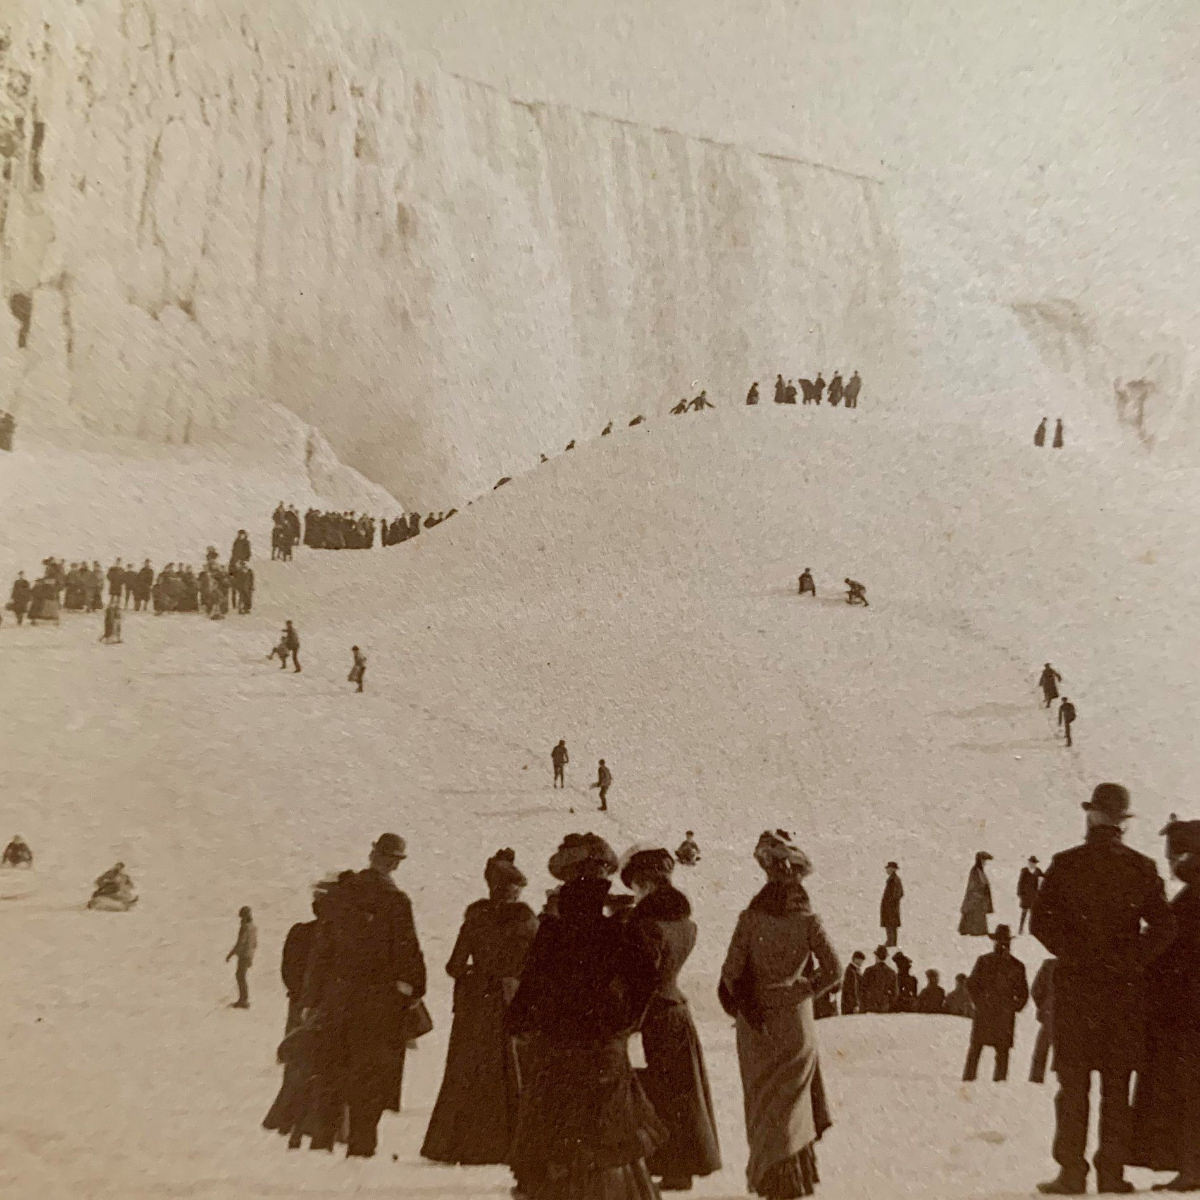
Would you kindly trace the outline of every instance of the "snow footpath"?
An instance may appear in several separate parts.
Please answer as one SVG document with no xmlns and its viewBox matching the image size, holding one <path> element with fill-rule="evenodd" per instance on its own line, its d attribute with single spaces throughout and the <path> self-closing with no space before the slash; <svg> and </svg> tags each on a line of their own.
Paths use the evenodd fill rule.
<svg viewBox="0 0 1200 1200">
<path fill-rule="evenodd" d="M 1168 811 L 1187 812 L 1196 771 L 1197 492 L 1190 477 L 1162 478 L 1135 464 L 991 444 L 952 426 L 939 438 L 873 416 L 762 409 L 658 421 L 559 457 L 405 546 L 377 552 L 303 553 L 290 565 L 258 561 L 258 604 L 252 617 L 128 616 L 122 647 L 99 645 L 96 619 L 67 615 L 59 628 L 0 627 L 0 836 L 23 833 L 37 854 L 36 893 L 0 903 L 5 972 L 0 1017 L 0 1196 L 31 1197 L 503 1196 L 506 1172 L 422 1165 L 418 1150 L 439 1081 L 450 1017 L 450 986 L 442 971 L 465 904 L 482 893 L 482 863 L 498 846 L 515 846 L 535 907 L 551 882 L 543 865 L 564 832 L 593 828 L 616 845 L 696 829 L 704 860 L 680 879 L 695 904 L 701 939 L 685 976 L 712 1071 L 726 1166 L 698 1195 L 743 1195 L 745 1150 L 733 1033 L 715 1003 L 715 980 L 735 918 L 761 881 L 749 854 L 762 827 L 793 828 L 816 862 L 811 891 L 843 958 L 875 945 L 884 862 L 897 857 L 906 886 L 902 948 L 948 982 L 986 947 L 955 935 L 958 905 L 974 851 L 988 848 L 999 919 L 1014 923 L 1018 867 L 1078 840 L 1087 788 L 1104 776 L 1128 782 L 1139 814 L 1129 840 L 1159 857 L 1157 830 Z M 371 838 L 387 828 L 405 835 L 411 852 L 397 879 L 411 895 L 430 970 L 434 1031 L 410 1060 L 403 1115 L 384 1118 L 380 1156 L 366 1164 L 295 1152 L 257 1127 L 279 1081 L 273 1056 L 284 1022 L 277 956 L 289 923 L 307 918 L 308 885 L 327 870 L 362 864 Z M 966 1022 L 916 1017 L 834 1019 L 819 1026 L 836 1124 L 821 1146 L 822 1195 L 1022 1196 L 1048 1174 L 1052 1090 L 1024 1083 L 1035 1025 L 1021 1016 L 1010 1084 L 960 1084 Z M 223 965 L 242 903 L 253 906 L 261 935 L 249 1013 L 233 1011 L 232 966 Z M 1036 695 L 1036 671 L 1050 658 L 1080 710 L 1076 750 L 1064 749 Z M 118 858 L 127 863 L 143 899 L 132 914 L 85 913 L 91 879 Z M 169 534 L 173 513 L 149 507 L 141 525 L 95 525 L 100 560 Z M 265 657 L 285 616 L 298 623 L 304 673 L 282 672 Z M 572 755 L 565 792 L 550 790 L 549 747 L 564 735 Z M 603 756 L 617 779 L 604 816 L 586 786 Z M 848 609 L 835 590 L 844 574 L 866 582 L 871 609 Z M 346 683 L 352 642 L 369 655 L 365 696 Z M 266 548 L 257 497 L 254 510 L 232 515 Z M 804 565 L 817 574 L 817 601 L 793 594 Z M 1033 973 L 1042 953 L 1026 936 L 1014 948 Z M 53 541 L 29 508 L 22 537 Z"/>
</svg>

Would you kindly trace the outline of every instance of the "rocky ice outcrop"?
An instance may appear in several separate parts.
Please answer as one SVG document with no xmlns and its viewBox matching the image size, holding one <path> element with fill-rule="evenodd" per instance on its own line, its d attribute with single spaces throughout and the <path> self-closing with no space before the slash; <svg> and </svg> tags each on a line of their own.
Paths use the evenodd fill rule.
<svg viewBox="0 0 1200 1200">
<path fill-rule="evenodd" d="M 367 6 L 236 0 L 10 0 L 0 21 L 0 386 L 23 422 L 57 437 L 74 428 L 169 442 L 228 432 L 236 414 L 268 401 L 282 405 L 327 434 L 336 454 L 413 506 L 451 504 L 615 418 L 671 402 L 697 385 L 733 400 L 756 377 L 860 368 L 874 404 L 901 386 L 896 331 L 898 263 L 880 185 L 871 179 L 555 107 L 519 103 L 416 62 Z"/>
</svg>

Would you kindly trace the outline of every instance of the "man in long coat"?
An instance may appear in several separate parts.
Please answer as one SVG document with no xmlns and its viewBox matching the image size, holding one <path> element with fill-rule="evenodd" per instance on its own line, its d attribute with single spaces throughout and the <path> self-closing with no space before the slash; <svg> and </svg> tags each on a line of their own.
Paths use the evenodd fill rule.
<svg viewBox="0 0 1200 1200">
<path fill-rule="evenodd" d="M 887 877 L 881 902 L 880 923 L 886 934 L 885 945 L 890 948 L 898 946 L 898 931 L 901 925 L 901 903 L 904 893 L 903 886 L 898 873 L 898 864 L 894 861 L 886 864 Z"/>
<path fill-rule="evenodd" d="M 1053 1155 L 1061 1170 L 1058 1178 L 1038 1186 L 1043 1194 L 1076 1195 L 1084 1193 L 1088 1169 L 1086 1153 L 1091 1073 L 1100 1074 L 1100 1143 L 1095 1159 L 1100 1192 L 1126 1193 L 1132 1190 L 1122 1174 L 1129 1155 L 1130 1122 L 1129 1083 L 1143 1048 L 1144 971 L 1172 942 L 1176 924 L 1165 899 L 1164 884 L 1152 860 L 1122 844 L 1122 826 L 1130 815 L 1128 790 L 1118 784 L 1101 783 L 1083 807 L 1087 814 L 1086 842 L 1055 856 L 1046 872 L 1031 916 L 1030 931 L 1055 957 L 1053 1043 L 1055 1071 L 1059 1080 Z"/>
<path fill-rule="evenodd" d="M 1040 869 L 1037 857 L 1031 855 L 1026 866 L 1021 870 L 1018 881 L 1017 892 L 1020 909 L 1019 933 L 1024 932 L 1029 913 L 1035 903 L 1044 873 Z"/>
<path fill-rule="evenodd" d="M 1007 1079 L 1009 1057 L 1014 1039 L 1015 1017 L 1025 1006 L 1029 997 L 1028 982 L 1024 965 L 1011 955 L 1011 932 L 1008 926 L 1001 924 L 991 936 L 995 942 L 995 949 L 977 960 L 967 984 L 975 1008 L 969 1048 L 963 1076 L 964 1081 L 970 1082 L 976 1079 L 982 1049 L 989 1045 L 995 1049 L 994 1081 L 1001 1082 Z"/>
<path fill-rule="evenodd" d="M 843 977 L 841 989 L 841 1015 L 851 1015 L 859 1013 L 861 1009 L 862 983 L 862 966 L 866 956 L 860 951 L 855 951 Z"/>
<path fill-rule="evenodd" d="M 385 1109 L 398 1110 L 407 1038 L 406 1013 L 426 992 L 426 970 L 408 898 L 390 878 L 406 855 L 404 840 L 393 833 L 384 833 L 373 845 L 368 869 L 342 877 L 330 892 L 318 924 L 304 990 L 304 1010 L 315 1012 L 320 1044 L 318 1052 L 319 1133 L 312 1138 L 313 1148 L 331 1149 L 343 1104 L 350 1116 L 347 1156 L 372 1157 L 377 1149 L 377 1126 Z"/>
<path fill-rule="evenodd" d="M 12 586 L 10 596 L 12 610 L 16 617 L 18 625 L 22 624 L 26 612 L 30 606 L 32 590 L 32 586 L 21 570 Z"/>
<path fill-rule="evenodd" d="M 898 995 L 897 972 L 887 963 L 887 949 L 881 946 L 875 950 L 876 961 L 864 972 L 861 993 L 861 1011 L 865 1013 L 887 1013 L 892 1011 Z"/>
</svg>

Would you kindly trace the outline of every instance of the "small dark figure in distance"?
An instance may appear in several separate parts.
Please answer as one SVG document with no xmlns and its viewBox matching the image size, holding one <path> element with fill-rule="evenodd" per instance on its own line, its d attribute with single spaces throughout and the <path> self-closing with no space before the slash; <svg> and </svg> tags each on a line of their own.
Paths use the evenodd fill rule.
<svg viewBox="0 0 1200 1200">
<path fill-rule="evenodd" d="M 783 403 L 790 405 L 796 405 L 797 390 L 795 384 L 789 379 L 785 387 L 784 398 Z"/>
<path fill-rule="evenodd" d="M 601 436 L 608 436 L 612 433 L 613 429 L 613 422 L 610 421 L 601 431 Z"/>
<path fill-rule="evenodd" d="M 777 376 L 774 387 L 774 403 L 779 404 L 784 403 L 785 393 L 785 386 L 784 381 L 781 375 L 777 373 Z"/>
<path fill-rule="evenodd" d="M 692 830 L 686 830 L 685 838 L 675 852 L 675 859 L 680 865 L 689 866 L 694 866 L 699 863 L 701 857 L 699 847 Z"/>
<path fill-rule="evenodd" d="M 848 589 L 847 598 L 847 603 L 851 605 L 860 604 L 863 606 L 869 606 L 865 592 L 865 586 L 859 582 L 846 578 L 844 582 Z"/>
<path fill-rule="evenodd" d="M 759 404 L 759 386 L 757 381 L 752 383 L 746 397 L 746 405 L 751 406 Z"/>
<path fill-rule="evenodd" d="M 963 900 L 960 907 L 960 920 L 957 932 L 962 936 L 989 936 L 988 916 L 994 912 L 990 884 L 986 872 L 986 863 L 992 860 L 992 854 L 981 850 L 976 856 L 969 874 Z"/>
<path fill-rule="evenodd" d="M 629 427 L 635 427 L 644 423 L 645 417 L 639 414 L 629 422 Z"/>
<path fill-rule="evenodd" d="M 545 464 L 549 462 L 548 458 L 543 452 L 539 458 L 539 464 Z"/>
<path fill-rule="evenodd" d="M 232 959 L 236 959 L 235 978 L 238 990 L 238 999 L 231 1007 L 245 1009 L 250 1008 L 248 991 L 247 974 L 253 963 L 257 947 L 257 930 L 249 907 L 243 906 L 239 911 L 240 925 L 235 943 L 225 959 L 227 963 Z"/>
<path fill-rule="evenodd" d="M 955 976 L 955 988 L 947 995 L 943 1011 L 948 1015 L 959 1016 L 967 1018 L 974 1018 L 974 1005 L 971 999 L 967 985 L 967 974 L 960 973 Z"/>
<path fill-rule="evenodd" d="M 1039 448 L 1044 447 L 1047 434 L 1047 418 L 1042 418 L 1035 432 L 1034 439 L 1034 445 Z"/>
<path fill-rule="evenodd" d="M 857 408 L 858 399 L 861 389 L 862 382 L 858 371 L 854 371 L 849 381 L 845 385 L 843 394 L 844 408 Z"/>
<path fill-rule="evenodd" d="M 862 1012 L 862 987 L 863 981 L 862 972 L 865 955 L 860 951 L 854 952 L 843 976 L 841 987 L 841 997 L 840 1002 L 842 1015 L 853 1015 Z"/>
<path fill-rule="evenodd" d="M 348 681 L 356 684 L 356 692 L 361 694 L 364 690 L 364 680 L 367 663 L 366 657 L 358 646 L 352 646 L 352 652 L 353 660 L 351 669 L 348 676 Z"/>
<path fill-rule="evenodd" d="M 1134 1190 L 1123 1175 L 1130 1158 L 1130 1079 L 1143 1060 L 1146 972 L 1173 942 L 1177 923 L 1166 901 L 1164 883 L 1151 859 L 1122 844 L 1122 827 L 1131 814 L 1129 792 L 1119 784 L 1101 783 L 1083 806 L 1087 821 L 1086 842 L 1055 855 L 1045 874 L 1031 918 L 1030 931 L 1057 960 L 1054 973 L 1053 1052 L 1059 1088 L 1055 1103 L 1056 1127 L 1052 1153 L 1061 1174 L 1037 1188 L 1046 1195 L 1083 1195 L 1089 1167 L 1086 1155 L 1092 1073 L 1100 1074 L 1099 1148 L 1095 1156 L 1098 1192 L 1124 1194 Z"/>
<path fill-rule="evenodd" d="M 925 971 L 926 985 L 917 996 L 916 1007 L 916 1012 L 920 1014 L 933 1015 L 940 1015 L 945 1012 L 946 994 L 944 990 L 940 985 L 940 974 L 935 968 Z"/>
<path fill-rule="evenodd" d="M 138 899 L 131 878 L 126 872 L 124 862 L 119 862 L 95 880 L 93 893 L 87 905 L 89 909 L 105 911 L 128 911 L 136 904 Z"/>
<path fill-rule="evenodd" d="M 899 1013 L 915 1013 L 918 990 L 917 979 L 911 974 L 912 960 L 902 952 L 898 952 L 892 957 L 897 971 L 897 994 L 893 1011 Z"/>
<path fill-rule="evenodd" d="M 864 1013 L 890 1013 L 895 1005 L 898 993 L 897 973 L 887 962 L 887 948 L 879 945 L 874 952 L 876 961 L 864 972 L 861 995 L 861 1008 Z"/>
<path fill-rule="evenodd" d="M 564 738 L 560 740 L 552 749 L 551 754 L 553 773 L 553 787 L 565 788 L 565 767 L 569 762 L 569 755 Z"/>
<path fill-rule="evenodd" d="M 565 451 L 571 451 L 575 448 L 576 444 L 575 440 L 573 438 L 565 447 Z"/>
<path fill-rule="evenodd" d="M 1064 730 L 1065 743 L 1068 748 L 1073 746 L 1072 727 L 1077 715 L 1075 706 L 1068 698 L 1064 696 L 1058 712 L 1058 725 Z"/>
<path fill-rule="evenodd" d="M 33 867 L 33 855 L 31 849 L 20 835 L 15 835 L 6 847 L 0 860 L 0 865 L 8 867 Z"/>
<path fill-rule="evenodd" d="M 670 409 L 670 415 L 680 415 L 688 411 L 689 403 L 688 399 L 685 397 Z"/>
<path fill-rule="evenodd" d="M 814 401 L 819 406 L 826 387 L 826 382 L 822 374 L 819 372 L 817 377 L 813 384 Z"/>
<path fill-rule="evenodd" d="M 511 477 L 507 476 L 503 477 L 494 485 L 493 490 L 495 490 L 505 485 L 509 482 L 511 482 Z"/>
<path fill-rule="evenodd" d="M 1064 444 L 1064 426 L 1061 418 L 1056 421 L 1056 426 L 1052 444 L 1052 448 L 1063 448 Z"/>
<path fill-rule="evenodd" d="M 281 644 L 286 652 L 281 656 L 281 669 L 286 668 L 288 654 L 292 659 L 295 673 L 299 673 L 302 669 L 298 657 L 300 646 L 299 636 L 291 620 L 287 620 L 283 631 Z"/>
<path fill-rule="evenodd" d="M 1062 676 L 1047 662 L 1044 666 L 1039 679 L 1039 686 L 1041 687 L 1044 699 L 1044 707 L 1049 708 L 1053 700 L 1057 698 L 1059 694 L 1057 685 L 1062 682 Z"/>
<path fill-rule="evenodd" d="M 692 411 L 702 411 L 705 409 L 715 408 L 715 406 L 707 397 L 706 390 L 702 390 L 693 400 L 691 404 Z"/>
<path fill-rule="evenodd" d="M 32 585 L 26 578 L 23 571 L 19 571 L 11 589 L 9 607 L 16 617 L 18 626 L 23 624 L 24 617 L 30 606 L 32 591 Z"/>
<path fill-rule="evenodd" d="M 104 629 L 100 641 L 106 644 L 120 644 L 122 640 L 122 611 L 120 605 L 120 595 L 110 597 L 110 603 L 104 611 L 103 623 Z"/>
<path fill-rule="evenodd" d="M 1030 912 L 1037 898 L 1039 887 L 1044 874 L 1039 867 L 1037 857 L 1031 855 L 1026 866 L 1021 870 L 1018 881 L 1017 892 L 1020 909 L 1020 917 L 1018 933 L 1023 933 Z"/>
<path fill-rule="evenodd" d="M 816 592 L 814 579 L 810 568 L 806 567 L 799 577 L 798 594 L 802 596 L 806 594 L 816 597 Z"/>
<path fill-rule="evenodd" d="M 890 948 L 898 946 L 898 932 L 901 925 L 901 903 L 904 893 L 903 885 L 898 873 L 898 864 L 892 860 L 885 867 L 887 876 L 881 901 L 880 918 L 881 927 L 885 930 L 886 938 L 885 945 Z"/>
<path fill-rule="evenodd" d="M 1053 977 L 1056 960 L 1048 957 L 1041 965 L 1031 987 L 1031 996 L 1034 1002 L 1038 1028 L 1032 1058 L 1029 1078 L 1030 1082 L 1040 1084 L 1044 1083 L 1053 1037 Z"/>
<path fill-rule="evenodd" d="M 840 404 L 843 397 L 844 387 L 844 383 L 839 371 L 835 371 L 829 384 L 827 399 L 830 405 L 836 407 Z"/>
<path fill-rule="evenodd" d="M 1011 931 L 1007 925 L 1000 924 L 992 935 L 996 949 L 977 960 L 967 984 L 975 1009 L 967 1058 L 962 1079 L 967 1082 L 976 1080 L 982 1048 L 992 1046 L 995 1052 L 994 1082 L 1006 1081 L 1010 1053 L 1014 1038 L 1015 1017 L 1025 1006 L 1030 995 L 1024 965 L 1011 954 Z"/>
<path fill-rule="evenodd" d="M 599 789 L 600 806 L 599 811 L 607 811 L 607 795 L 613 781 L 612 774 L 606 765 L 605 760 L 601 759 L 598 766 L 598 778 L 589 787 Z"/>
</svg>

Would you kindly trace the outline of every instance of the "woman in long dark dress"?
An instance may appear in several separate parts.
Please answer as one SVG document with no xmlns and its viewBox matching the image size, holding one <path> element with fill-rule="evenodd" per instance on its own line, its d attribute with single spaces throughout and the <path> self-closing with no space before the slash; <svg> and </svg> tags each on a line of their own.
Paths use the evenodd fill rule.
<svg viewBox="0 0 1200 1200">
<path fill-rule="evenodd" d="M 1167 853 L 1174 874 L 1186 885 L 1170 902 L 1177 925 L 1176 940 L 1148 971 L 1149 999 L 1145 1064 L 1138 1073 L 1134 1099 L 1133 1153 L 1129 1165 L 1176 1171 L 1176 1176 L 1154 1190 L 1177 1192 L 1200 1191 L 1200 920 L 1200 821 L 1173 822 L 1166 827 Z"/>
<path fill-rule="evenodd" d="M 990 887 L 985 868 L 992 856 L 984 850 L 977 854 L 969 875 L 960 911 L 961 915 L 958 931 L 961 936 L 989 936 L 988 917 L 994 911 Z"/>
<path fill-rule="evenodd" d="M 655 969 L 642 941 L 619 919 L 605 914 L 604 907 L 618 859 L 604 840 L 594 834 L 569 834 L 549 861 L 550 874 L 562 881 L 553 915 L 544 914 L 507 1016 L 509 1032 L 522 1038 L 523 1087 L 510 1159 L 519 1194 L 531 1200 L 655 1200 L 658 1194 L 645 1162 L 667 1134 L 643 1092 L 629 1064 L 627 1040 L 639 1024 L 654 988 Z"/>
<path fill-rule="evenodd" d="M 527 880 L 515 864 L 513 851 L 505 848 L 488 860 L 484 873 L 490 896 L 469 905 L 446 969 L 454 981 L 454 1013 L 443 1080 L 421 1150 L 423 1158 L 454 1164 L 494 1164 L 507 1163 L 516 1121 L 519 1074 L 513 1041 L 504 1028 L 505 1013 L 516 991 L 524 963 L 538 927 L 534 912 L 519 899 Z"/>
<path fill-rule="evenodd" d="M 641 1027 L 646 1068 L 638 1074 L 646 1095 L 669 1132 L 667 1140 L 646 1163 L 663 1191 L 690 1190 L 693 1177 L 710 1175 L 721 1167 L 718 1138 L 705 1062 L 687 1002 L 678 985 L 678 974 L 695 946 L 697 932 L 687 897 L 670 884 L 675 860 L 667 849 L 634 847 L 627 852 L 621 872 L 622 881 L 638 899 L 629 917 L 629 928 L 643 940 L 655 965 L 654 988 Z"/>
<path fill-rule="evenodd" d="M 753 854 L 769 880 L 739 917 L 722 972 L 719 994 L 723 1007 L 736 1019 L 737 1050 L 743 1087 L 746 1130 L 750 1153 L 746 1172 L 749 1190 L 756 1195 L 782 1200 L 813 1194 L 819 1179 L 814 1147 L 831 1123 L 819 1068 L 813 998 L 838 986 L 841 967 L 819 917 L 813 912 L 802 881 L 812 869 L 807 857 L 786 832 L 779 830 L 762 834 Z M 811 954 L 818 967 L 810 978 L 804 974 Z"/>
</svg>

